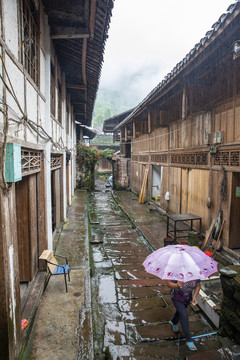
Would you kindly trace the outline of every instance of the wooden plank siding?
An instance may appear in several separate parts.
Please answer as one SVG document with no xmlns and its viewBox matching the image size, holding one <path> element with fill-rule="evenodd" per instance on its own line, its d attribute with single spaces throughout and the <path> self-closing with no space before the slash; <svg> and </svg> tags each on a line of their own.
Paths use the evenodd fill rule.
<svg viewBox="0 0 240 360">
<path fill-rule="evenodd" d="M 218 22 L 218 27 L 199 42 L 190 52 L 149 94 L 114 130 L 118 131 L 125 127 L 134 130 L 127 136 L 131 141 L 131 188 L 140 193 L 143 177 L 143 169 L 149 166 L 148 189 L 148 197 L 152 199 L 152 174 L 155 165 L 161 174 L 157 180 L 161 183 L 160 206 L 165 210 L 175 213 L 181 213 L 192 212 L 202 217 L 203 233 L 208 229 L 212 221 L 218 214 L 220 207 L 223 211 L 224 222 L 223 235 L 223 244 L 227 247 L 240 248 L 239 229 L 234 223 L 240 223 L 240 215 L 238 197 L 235 190 L 240 186 L 240 54 L 231 52 L 232 45 L 239 37 L 240 4 L 234 6 L 235 16 L 228 14 L 230 22 Z M 166 192 L 170 193 L 170 200 L 165 200 Z"/>
</svg>

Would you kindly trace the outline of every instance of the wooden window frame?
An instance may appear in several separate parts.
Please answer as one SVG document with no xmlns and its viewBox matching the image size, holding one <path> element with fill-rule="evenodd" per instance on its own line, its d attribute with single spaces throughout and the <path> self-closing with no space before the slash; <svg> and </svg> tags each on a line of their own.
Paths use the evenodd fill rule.
<svg viewBox="0 0 240 360">
<path fill-rule="evenodd" d="M 30 0 L 19 0 L 19 6 L 20 22 L 19 21 L 20 28 L 20 41 L 21 45 L 20 58 L 22 64 L 27 72 L 36 84 L 39 85 L 39 56 L 40 58 L 39 49 L 39 36 L 40 30 L 39 11 L 36 7 L 34 1 Z"/>
</svg>

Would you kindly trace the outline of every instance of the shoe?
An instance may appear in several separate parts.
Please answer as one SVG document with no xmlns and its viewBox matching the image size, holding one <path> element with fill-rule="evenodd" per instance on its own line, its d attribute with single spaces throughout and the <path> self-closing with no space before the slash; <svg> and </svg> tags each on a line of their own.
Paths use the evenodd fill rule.
<svg viewBox="0 0 240 360">
<path fill-rule="evenodd" d="M 175 325 L 171 322 L 173 321 L 169 321 L 169 322 L 172 327 L 173 332 L 175 332 L 175 333 L 179 332 L 179 328 L 178 325 Z"/>
<path fill-rule="evenodd" d="M 198 350 L 197 349 L 197 348 L 193 342 L 190 342 L 186 343 L 186 344 L 189 350 L 194 351 Z"/>
</svg>

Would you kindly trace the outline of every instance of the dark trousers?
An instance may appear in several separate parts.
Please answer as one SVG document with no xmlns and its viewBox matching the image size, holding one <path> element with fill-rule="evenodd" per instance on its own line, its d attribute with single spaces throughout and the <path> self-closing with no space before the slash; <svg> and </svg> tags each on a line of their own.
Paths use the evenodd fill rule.
<svg viewBox="0 0 240 360">
<path fill-rule="evenodd" d="M 188 318 L 187 307 L 189 305 L 185 305 L 183 302 L 177 301 L 174 299 L 172 299 L 174 305 L 176 309 L 176 311 L 171 321 L 172 321 L 173 324 L 176 325 L 180 322 L 182 329 L 186 338 L 186 340 L 187 342 L 192 341 L 191 334 L 189 328 Z"/>
</svg>

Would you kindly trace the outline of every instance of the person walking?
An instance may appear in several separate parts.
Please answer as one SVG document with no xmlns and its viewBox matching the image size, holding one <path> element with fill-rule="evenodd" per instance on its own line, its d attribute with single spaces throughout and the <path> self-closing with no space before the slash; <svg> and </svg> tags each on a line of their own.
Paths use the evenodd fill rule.
<svg viewBox="0 0 240 360">
<path fill-rule="evenodd" d="M 172 328 L 175 333 L 179 332 L 178 322 L 180 322 L 183 331 L 186 338 L 186 344 L 191 351 L 195 351 L 198 349 L 193 342 L 192 339 L 189 327 L 188 318 L 187 308 L 191 301 L 194 306 L 196 303 L 196 298 L 200 290 L 200 280 L 195 280 L 184 282 L 173 280 L 168 280 L 167 284 L 171 289 L 170 295 L 173 303 L 176 309 L 176 311 L 173 317 L 170 321 Z"/>
</svg>

